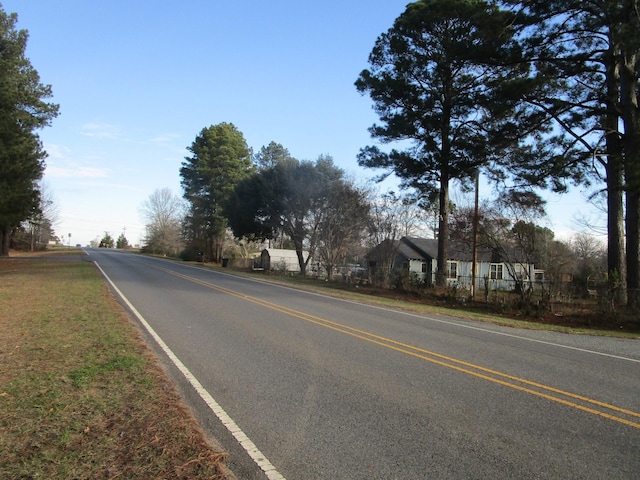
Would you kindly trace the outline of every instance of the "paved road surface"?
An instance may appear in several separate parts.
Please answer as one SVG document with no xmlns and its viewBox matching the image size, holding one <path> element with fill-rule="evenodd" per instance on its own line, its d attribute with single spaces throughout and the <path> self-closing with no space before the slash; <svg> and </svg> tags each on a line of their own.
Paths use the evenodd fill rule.
<svg viewBox="0 0 640 480">
<path fill-rule="evenodd" d="M 346 302 L 182 264 L 113 251 L 89 249 L 89 255 L 190 374 L 209 406 L 175 367 L 169 368 L 205 428 L 230 452 L 230 465 L 241 479 L 277 478 L 298 479 L 593 479 L 640 478 L 640 342 L 502 328 L 436 315 L 418 315 Z M 221 408 L 227 416 L 220 421 L 212 409 Z"/>
</svg>

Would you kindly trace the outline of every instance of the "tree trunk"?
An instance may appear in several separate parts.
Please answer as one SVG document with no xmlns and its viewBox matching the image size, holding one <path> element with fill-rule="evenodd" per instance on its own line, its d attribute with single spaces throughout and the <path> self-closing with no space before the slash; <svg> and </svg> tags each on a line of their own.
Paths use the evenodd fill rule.
<svg viewBox="0 0 640 480">
<path fill-rule="evenodd" d="M 627 301 L 625 250 L 624 215 L 623 204 L 623 171 L 620 140 L 616 129 L 607 137 L 607 148 L 608 154 L 606 164 L 607 204 L 607 231 L 608 235 L 607 256 L 607 265 L 609 284 L 609 288 L 613 293 L 613 301 L 619 305 L 625 305 Z"/>
<path fill-rule="evenodd" d="M 443 171 L 440 183 L 439 208 L 440 213 L 439 216 L 438 251 L 436 281 L 436 286 L 446 286 L 447 266 L 449 228 L 449 187 L 448 174 Z"/>
<path fill-rule="evenodd" d="M 620 98 L 624 131 L 623 142 L 624 156 L 624 166 L 626 185 L 626 225 L 627 247 L 627 274 L 628 304 L 635 309 L 640 308 L 640 148 L 640 109 L 638 103 L 638 81 L 637 77 L 638 61 L 637 51 L 625 50 L 623 54 L 620 69 Z"/>
<path fill-rule="evenodd" d="M 0 257 L 5 256 L 9 256 L 10 230 L 6 227 L 2 226 L 4 227 L 0 227 Z"/>
<path fill-rule="evenodd" d="M 300 274 L 302 277 L 306 277 L 306 268 L 307 264 L 304 258 L 304 253 L 302 248 L 302 244 L 298 244 L 298 242 L 295 242 L 296 249 L 296 253 L 298 260 L 300 270 Z"/>
<path fill-rule="evenodd" d="M 214 244 L 216 260 L 217 263 L 222 263 L 223 259 L 224 243 L 224 238 L 220 236 L 216 236 L 214 240 Z"/>
<path fill-rule="evenodd" d="M 640 217 L 640 195 L 638 191 L 628 191 L 626 197 L 626 222 L 627 244 L 627 282 L 628 304 L 631 308 L 636 310 L 640 308 L 640 250 L 639 246 L 640 238 L 640 231 L 639 227 Z"/>
<path fill-rule="evenodd" d="M 616 56 L 618 51 L 613 34 L 610 31 L 609 48 L 606 54 L 606 100 L 607 112 L 604 118 L 604 123 L 606 147 L 606 159 L 604 163 L 606 174 L 607 204 L 607 260 L 608 288 L 612 292 L 614 304 L 627 305 L 627 285 L 625 257 L 625 244 L 623 194 L 623 148 L 620 136 L 617 106 L 619 98 L 619 91 L 618 72 Z"/>
</svg>

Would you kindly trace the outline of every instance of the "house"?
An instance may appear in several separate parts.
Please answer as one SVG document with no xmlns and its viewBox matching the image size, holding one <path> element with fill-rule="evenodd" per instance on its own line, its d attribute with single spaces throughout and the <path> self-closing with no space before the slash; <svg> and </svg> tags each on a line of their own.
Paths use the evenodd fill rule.
<svg viewBox="0 0 640 480">
<path fill-rule="evenodd" d="M 288 272 L 300 272 L 300 268 L 296 250 L 269 248 L 267 248 L 262 250 L 260 257 L 259 268 L 266 270 L 276 270 Z M 303 257 L 306 261 L 308 257 L 308 252 L 303 252 Z"/>
<path fill-rule="evenodd" d="M 516 280 L 534 282 L 541 278 L 542 272 L 534 268 L 534 264 L 526 262 L 514 249 L 506 249 L 501 252 L 484 247 L 479 247 L 476 266 L 476 287 L 480 286 L 484 279 L 488 280 L 492 289 L 513 289 L 516 284 Z M 413 272 L 418 278 L 426 283 L 435 283 L 437 268 L 438 240 L 412 237 L 403 237 L 396 245 L 396 249 L 391 266 L 391 271 Z M 447 283 L 461 286 L 470 285 L 472 280 L 473 252 L 471 245 L 463 242 L 451 241 L 448 247 L 447 272 Z M 375 253 L 368 254 L 369 265 L 376 264 Z"/>
</svg>

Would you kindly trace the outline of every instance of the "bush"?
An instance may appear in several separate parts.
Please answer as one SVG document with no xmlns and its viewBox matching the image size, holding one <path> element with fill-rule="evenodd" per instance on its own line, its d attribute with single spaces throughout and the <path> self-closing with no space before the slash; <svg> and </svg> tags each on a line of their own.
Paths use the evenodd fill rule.
<svg viewBox="0 0 640 480">
<path fill-rule="evenodd" d="M 193 246 L 189 246 L 184 248 L 180 254 L 180 258 L 184 261 L 202 261 L 203 259 L 201 253 L 199 249 Z"/>
<path fill-rule="evenodd" d="M 391 281 L 393 288 L 406 292 L 420 292 L 424 290 L 426 286 L 425 282 L 421 280 L 415 272 L 403 271 L 398 271 L 393 274 Z"/>
</svg>

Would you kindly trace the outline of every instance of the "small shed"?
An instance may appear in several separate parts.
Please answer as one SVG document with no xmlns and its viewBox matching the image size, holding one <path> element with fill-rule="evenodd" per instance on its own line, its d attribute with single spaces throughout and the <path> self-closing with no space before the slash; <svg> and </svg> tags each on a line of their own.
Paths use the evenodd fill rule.
<svg viewBox="0 0 640 480">
<path fill-rule="evenodd" d="M 291 272 L 299 272 L 300 268 L 296 250 L 283 249 L 267 248 L 262 250 L 260 260 L 260 267 L 265 270 L 277 270 Z M 306 261 L 308 257 L 308 252 L 303 252 L 303 257 Z"/>
</svg>

